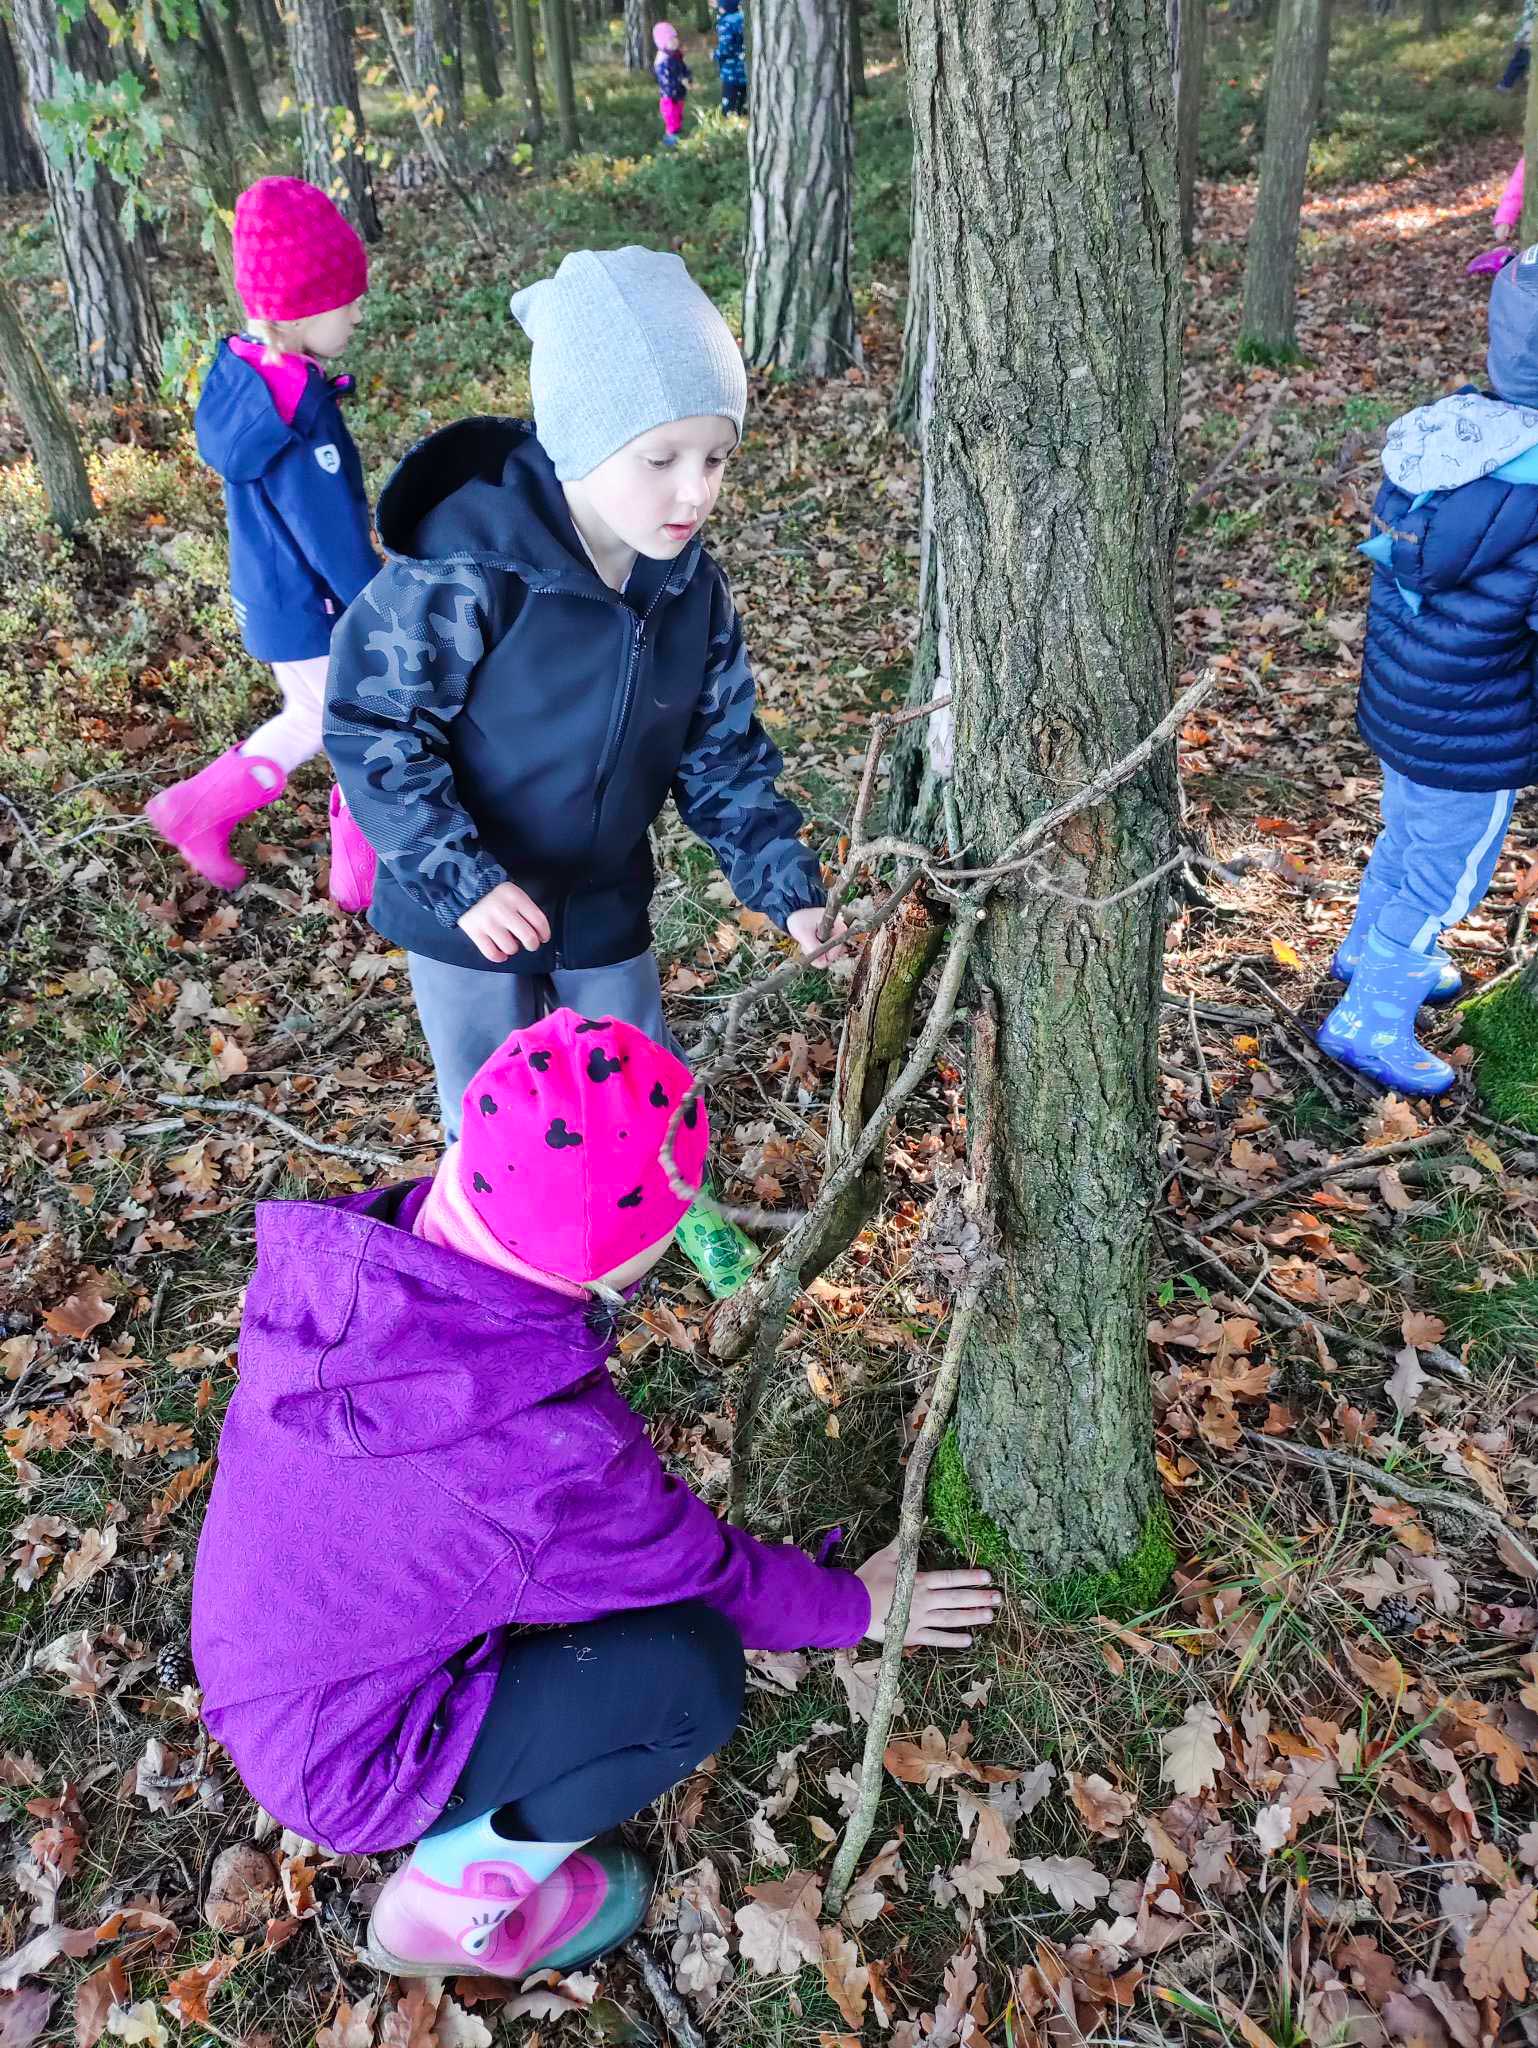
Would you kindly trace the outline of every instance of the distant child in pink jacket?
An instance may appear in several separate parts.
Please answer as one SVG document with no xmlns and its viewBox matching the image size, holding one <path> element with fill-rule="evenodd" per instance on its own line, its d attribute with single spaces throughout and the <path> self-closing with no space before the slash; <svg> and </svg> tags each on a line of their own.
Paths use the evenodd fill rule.
<svg viewBox="0 0 1538 2048">
<path fill-rule="evenodd" d="M 1525 157 L 1520 157 L 1508 179 L 1494 213 L 1493 222 L 1497 242 L 1503 242 L 1512 238 L 1518 229 L 1523 208 Z"/>
</svg>

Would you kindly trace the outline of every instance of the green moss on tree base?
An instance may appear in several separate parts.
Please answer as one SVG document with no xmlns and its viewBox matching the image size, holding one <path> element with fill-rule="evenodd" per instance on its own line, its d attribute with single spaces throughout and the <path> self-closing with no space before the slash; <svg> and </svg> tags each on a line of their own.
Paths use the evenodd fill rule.
<svg viewBox="0 0 1538 2048">
<path fill-rule="evenodd" d="M 1273 347 L 1253 337 L 1241 337 L 1235 345 L 1235 359 L 1243 365 L 1282 368 L 1303 364 L 1305 359 L 1301 351 L 1295 344 L 1281 347 Z"/>
<path fill-rule="evenodd" d="M 1015 1553 L 1001 1529 L 979 1506 L 966 1472 L 954 1430 L 950 1430 L 937 1447 L 928 1487 L 930 1515 L 954 1546 L 1007 1581 L 1028 1585 L 1033 1598 L 1049 1613 L 1068 1621 L 1099 1613 L 1119 1618 L 1145 1612 L 1157 1604 L 1177 1561 L 1168 1512 L 1162 1499 L 1157 1503 L 1132 1554 L 1118 1567 L 1103 1573 L 1077 1572 L 1054 1581 L 1042 1581 Z"/>
<path fill-rule="evenodd" d="M 1538 1133 L 1538 1005 L 1516 977 L 1467 1003 L 1463 1011 L 1463 1038 L 1476 1050 L 1475 1081 L 1480 1095 L 1494 1117 Z"/>
</svg>

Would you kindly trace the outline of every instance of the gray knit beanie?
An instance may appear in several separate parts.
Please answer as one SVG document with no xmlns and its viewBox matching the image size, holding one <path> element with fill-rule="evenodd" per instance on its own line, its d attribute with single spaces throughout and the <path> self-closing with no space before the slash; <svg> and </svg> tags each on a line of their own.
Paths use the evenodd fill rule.
<svg viewBox="0 0 1538 2048">
<path fill-rule="evenodd" d="M 578 251 L 565 257 L 554 276 L 514 293 L 510 309 L 534 343 L 530 376 L 536 432 L 561 481 L 579 480 L 636 437 L 660 425 L 690 417 L 720 415 L 731 420 L 741 438 L 748 384 L 740 351 L 721 315 L 676 255 L 631 246 L 613 251 Z"/>
</svg>

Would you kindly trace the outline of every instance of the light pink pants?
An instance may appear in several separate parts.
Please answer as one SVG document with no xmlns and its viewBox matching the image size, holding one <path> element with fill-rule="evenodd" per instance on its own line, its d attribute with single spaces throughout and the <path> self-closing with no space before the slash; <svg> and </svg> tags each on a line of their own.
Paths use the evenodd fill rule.
<svg viewBox="0 0 1538 2048">
<path fill-rule="evenodd" d="M 263 757 L 277 763 L 287 776 L 323 749 L 323 708 L 328 662 L 326 655 L 272 664 L 273 674 L 284 700 L 283 709 L 259 726 L 239 747 L 242 755 Z"/>
</svg>

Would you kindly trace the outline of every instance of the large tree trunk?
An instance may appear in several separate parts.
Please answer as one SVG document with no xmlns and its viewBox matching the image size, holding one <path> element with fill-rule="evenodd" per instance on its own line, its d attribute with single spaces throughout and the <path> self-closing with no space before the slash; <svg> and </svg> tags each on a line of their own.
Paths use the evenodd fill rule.
<svg viewBox="0 0 1538 2048">
<path fill-rule="evenodd" d="M 869 97 L 869 85 L 866 77 L 862 19 L 863 11 L 862 0 L 849 0 L 849 39 L 850 45 L 849 64 L 852 99 Z"/>
<path fill-rule="evenodd" d="M 1260 359 L 1283 360 L 1296 353 L 1294 325 L 1297 240 L 1310 144 L 1320 104 L 1328 52 L 1331 0 L 1281 0 L 1266 105 L 1265 130 L 1255 211 L 1249 238 L 1241 326 L 1241 350 Z"/>
<path fill-rule="evenodd" d="M 234 128 L 221 94 L 208 45 L 201 36 L 184 33 L 166 34 L 158 11 L 150 6 L 143 15 L 149 49 L 163 85 L 181 115 L 173 130 L 194 172 L 189 184 L 206 192 L 206 227 L 230 311 L 237 323 L 244 315 L 236 288 L 230 222 L 241 183 L 239 164 L 233 145 Z"/>
<path fill-rule="evenodd" d="M 208 0 L 206 13 L 222 54 L 236 109 L 241 123 L 251 137 L 260 141 L 267 133 L 267 123 L 249 51 L 242 32 L 238 0 Z"/>
<path fill-rule="evenodd" d="M 44 190 L 43 157 L 27 125 L 20 73 L 4 15 L 0 12 L 0 191 L 13 195 Z"/>
<path fill-rule="evenodd" d="M 955 801 L 964 843 L 981 862 L 999 856 L 1027 821 L 1130 749 L 1169 708 L 1181 312 L 1170 51 L 1164 0 L 910 0 L 903 22 L 919 184 L 929 237 L 937 373 L 926 450 L 955 696 Z M 1093 918 L 1026 884 L 994 899 L 979 939 L 975 973 L 999 1003 L 999 1090 L 993 1202 L 1002 1255 L 970 1341 L 957 1425 L 958 1446 L 980 1505 L 1040 1575 L 1113 1571 L 1136 1553 L 1157 1509 L 1145 1333 L 1149 1238 L 1157 1163 L 1154 1081 L 1164 908 L 1157 888 Z M 1170 764 L 1163 760 L 1063 834 L 1059 881 L 1087 895 L 1110 894 L 1169 854 L 1174 806 Z M 1000 147 L 999 108 L 1010 110 L 1009 148 Z"/>
<path fill-rule="evenodd" d="M 16 407 L 40 474 L 52 519 L 66 534 L 75 532 L 95 515 L 84 459 L 71 420 L 3 279 L 0 275 L 0 379 Z"/>
<path fill-rule="evenodd" d="M 888 415 L 891 428 L 911 442 L 920 441 L 920 389 L 929 337 L 928 274 L 923 212 L 915 179 L 910 210 L 910 241 L 908 286 L 899 377 Z"/>
<path fill-rule="evenodd" d="M 1441 0 L 1421 0 L 1420 26 L 1422 34 L 1429 36 L 1438 36 L 1443 33 L 1444 25 Z"/>
<path fill-rule="evenodd" d="M 847 5 L 814 6 L 811 0 L 763 0 L 755 11 L 748 147 L 749 197 L 743 320 L 745 354 L 751 366 L 819 376 L 838 375 L 860 359 L 849 275 L 853 160 Z"/>
<path fill-rule="evenodd" d="M 451 162 L 457 166 L 462 161 L 465 142 L 462 76 L 455 62 L 454 26 L 446 0 L 416 0 L 414 44 L 415 66 L 422 90 L 433 112 L 441 109 L 442 119 L 438 126 L 439 137 Z"/>
<path fill-rule="evenodd" d="M 623 0 L 623 12 L 625 36 L 625 59 L 627 68 L 636 71 L 650 70 L 652 62 L 650 10 L 646 0 Z"/>
<path fill-rule="evenodd" d="M 365 132 L 358 91 L 350 22 L 343 0 L 289 0 L 286 15 L 295 95 L 299 109 L 305 177 L 333 196 L 369 243 L 382 235 L 370 168 L 363 151 Z"/>
<path fill-rule="evenodd" d="M 553 82 L 560 142 L 565 150 L 575 150 L 580 147 L 574 80 L 574 54 L 568 0 L 540 0 L 549 71 Z"/>
<path fill-rule="evenodd" d="M 259 36 L 262 43 L 264 67 L 269 78 L 276 78 L 280 69 L 283 47 L 282 25 L 279 20 L 272 0 L 250 0 L 251 9 L 255 17 Z"/>
<path fill-rule="evenodd" d="M 529 0 L 508 0 L 515 57 L 525 109 L 523 139 L 535 145 L 543 139 L 545 128 L 535 51 L 535 40 Z"/>
<path fill-rule="evenodd" d="M 1182 248 L 1187 255 L 1193 252 L 1195 239 L 1195 188 L 1198 165 L 1200 116 L 1206 37 L 1206 0 L 1170 0 L 1170 30 L 1174 70 L 1177 170 Z"/>
<path fill-rule="evenodd" d="M 1526 160 L 1538 166 L 1538 116 L 1538 61 L 1529 67 L 1525 106 L 1524 145 Z M 1521 245 L 1526 249 L 1538 238 L 1538 175 L 1524 178 L 1524 202 L 1519 227 Z"/>
<path fill-rule="evenodd" d="M 468 22 L 478 81 L 482 94 L 489 100 L 498 100 L 503 95 L 497 60 L 496 35 L 490 11 L 490 0 L 467 0 Z"/>
<path fill-rule="evenodd" d="M 72 151 L 63 162 L 45 151 L 45 173 L 74 330 L 79 381 L 98 394 L 135 380 L 152 387 L 160 374 L 161 326 L 142 249 L 123 234 L 119 221 L 120 193 L 110 178 L 98 175 L 88 187 L 79 182 L 89 167 Z M 89 15 L 69 30 L 62 44 L 57 0 L 14 0 L 14 20 L 26 90 L 34 110 L 64 89 L 61 71 L 66 67 L 94 76 L 94 60 L 84 44 L 97 24 Z"/>
</svg>

